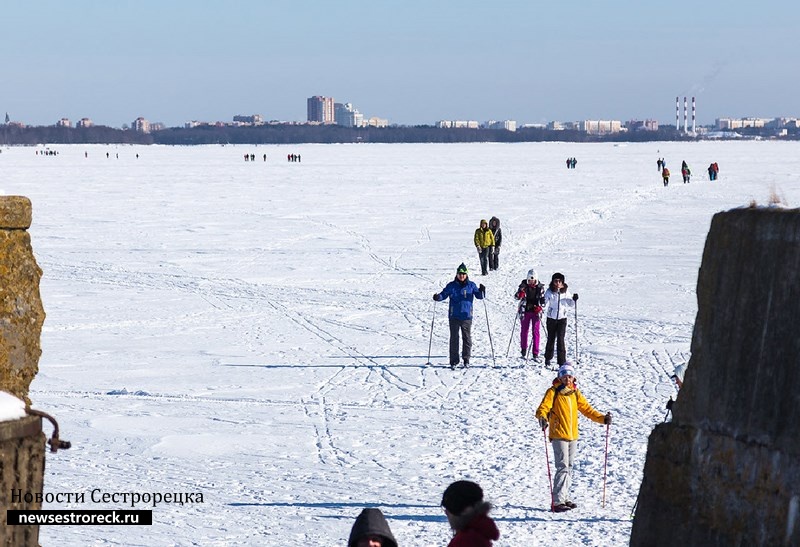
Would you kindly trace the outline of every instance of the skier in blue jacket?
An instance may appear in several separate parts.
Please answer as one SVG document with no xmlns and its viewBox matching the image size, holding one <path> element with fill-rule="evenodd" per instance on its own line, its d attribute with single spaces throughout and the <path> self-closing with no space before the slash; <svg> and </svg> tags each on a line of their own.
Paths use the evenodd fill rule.
<svg viewBox="0 0 800 547">
<path fill-rule="evenodd" d="M 449 298 L 449 322 L 450 330 L 449 357 L 451 369 L 459 364 L 459 331 L 463 340 L 462 358 L 464 367 L 469 365 L 472 344 L 471 337 L 473 298 L 483 299 L 485 295 L 485 287 L 482 283 L 478 286 L 473 282 L 469 280 L 467 267 L 463 263 L 458 266 L 455 279 L 446 285 L 440 293 L 434 293 L 433 298 L 436 302 Z"/>
</svg>

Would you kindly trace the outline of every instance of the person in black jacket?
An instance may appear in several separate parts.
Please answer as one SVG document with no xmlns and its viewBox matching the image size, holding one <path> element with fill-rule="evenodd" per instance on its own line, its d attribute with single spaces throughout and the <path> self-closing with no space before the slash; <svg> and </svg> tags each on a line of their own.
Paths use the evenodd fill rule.
<svg viewBox="0 0 800 547">
<path fill-rule="evenodd" d="M 502 239 L 502 232 L 499 219 L 493 215 L 489 222 L 489 227 L 492 231 L 495 239 L 495 243 L 492 254 L 490 254 L 489 261 L 489 270 L 497 270 L 499 267 L 499 255 Z"/>
<path fill-rule="evenodd" d="M 534 361 L 539 359 L 541 315 L 545 301 L 544 296 L 544 285 L 538 281 L 538 273 L 532 268 L 528 273 L 526 279 L 521 282 L 516 293 L 516 298 L 521 301 L 519 310 L 521 325 L 520 339 L 521 355 L 522 359 L 527 356 L 529 328 L 533 327 L 532 338 L 532 351 Z"/>
<path fill-rule="evenodd" d="M 352 527 L 348 542 L 348 547 L 397 547 L 398 545 L 381 510 L 376 508 L 365 508 L 359 515 Z"/>
</svg>

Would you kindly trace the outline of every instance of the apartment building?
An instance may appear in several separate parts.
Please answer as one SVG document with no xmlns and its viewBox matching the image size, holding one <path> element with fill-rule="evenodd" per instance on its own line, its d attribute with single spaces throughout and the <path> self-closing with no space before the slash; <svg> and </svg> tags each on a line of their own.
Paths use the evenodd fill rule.
<svg viewBox="0 0 800 547">
<path fill-rule="evenodd" d="M 331 124 L 335 123 L 334 106 L 334 99 L 330 97 L 318 96 L 314 96 L 307 99 L 307 121 L 314 123 Z"/>
</svg>

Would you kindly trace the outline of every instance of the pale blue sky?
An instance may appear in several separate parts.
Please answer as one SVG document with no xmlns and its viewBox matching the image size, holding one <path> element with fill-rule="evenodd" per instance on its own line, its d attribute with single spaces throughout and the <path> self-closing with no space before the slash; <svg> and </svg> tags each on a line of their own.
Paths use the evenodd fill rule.
<svg viewBox="0 0 800 547">
<path fill-rule="evenodd" d="M 553 120 L 657 118 L 662 124 L 674 124 L 676 96 L 697 96 L 698 124 L 710 124 L 719 116 L 800 116 L 800 101 L 797 97 L 800 7 L 793 1 L 736 2 L 716 0 L 653 2 L 646 0 L 547 2 L 535 0 L 294 0 L 290 1 L 128 0 L 7 0 L 2 3 L 0 112 L 8 111 L 12 119 L 35 125 L 51 125 L 61 118 L 91 117 L 96 123 L 118 127 L 140 116 L 175 127 L 190 120 L 227 121 L 237 114 L 261 114 L 267 119 L 305 121 L 307 96 L 327 95 L 339 102 L 352 102 L 364 115 L 382 117 L 399 124 L 433 123 L 440 119 L 513 119 L 520 123 L 540 123 Z"/>
</svg>

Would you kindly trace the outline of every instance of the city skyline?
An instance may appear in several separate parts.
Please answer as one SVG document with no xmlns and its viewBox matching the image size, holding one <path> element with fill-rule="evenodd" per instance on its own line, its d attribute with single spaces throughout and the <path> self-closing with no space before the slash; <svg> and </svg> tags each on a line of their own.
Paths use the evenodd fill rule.
<svg viewBox="0 0 800 547">
<path fill-rule="evenodd" d="M 416 0 L 376 3 L 365 0 L 346 1 L 333 10 L 323 10 L 317 0 L 271 5 L 246 0 L 236 4 L 143 1 L 114 3 L 80 0 L 67 4 L 45 0 L 34 10 L 20 2 L 4 7 L 6 44 L 14 46 L 4 62 L 5 85 L 0 90 L 0 110 L 29 125 L 50 125 L 62 118 L 91 118 L 96 124 L 119 127 L 141 116 L 174 128 L 192 120 L 230 120 L 234 115 L 260 113 L 266 120 L 305 121 L 307 97 L 322 95 L 353 104 L 366 116 L 378 116 L 400 125 L 432 124 L 441 119 L 516 120 L 519 124 L 586 119 L 655 119 L 665 125 L 674 119 L 674 96 L 696 96 L 698 125 L 710 125 L 719 118 L 794 116 L 798 105 L 792 95 L 798 77 L 790 70 L 800 41 L 791 23 L 800 7 L 776 2 L 731 6 L 715 0 L 698 6 L 682 0 L 666 7 L 625 1 L 612 5 L 574 4 L 567 9 L 539 2 L 506 2 L 492 5 L 470 0 L 424 3 Z"/>
</svg>

